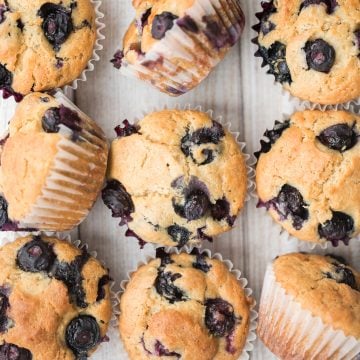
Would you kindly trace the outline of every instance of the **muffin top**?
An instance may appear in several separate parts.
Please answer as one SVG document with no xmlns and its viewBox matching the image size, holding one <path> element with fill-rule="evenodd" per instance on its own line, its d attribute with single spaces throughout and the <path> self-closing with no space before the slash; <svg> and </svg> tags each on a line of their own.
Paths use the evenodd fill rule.
<svg viewBox="0 0 360 360">
<path fill-rule="evenodd" d="M 16 359 L 27 360 L 35 359 L 40 360 L 59 359 L 65 360 L 86 359 L 103 340 L 106 334 L 111 316 L 111 306 L 108 271 L 94 258 L 89 255 L 85 248 L 79 249 L 67 242 L 56 238 L 41 236 L 32 236 L 20 238 L 0 248 L 0 260 L 2 268 L 0 279 L 0 359 L 13 359 L 9 354 L 17 354 Z"/>
<path fill-rule="evenodd" d="M 360 146 L 358 139 L 360 132 L 360 118 L 354 114 L 342 111 L 309 111 L 295 113 L 288 121 L 276 124 L 273 130 L 264 132 L 269 142 L 262 141 L 257 165 L 256 178 L 257 189 L 260 200 L 259 205 L 267 208 L 274 219 L 278 222 L 291 234 L 302 240 L 314 242 L 320 242 L 331 241 L 335 247 L 340 240 L 347 243 L 350 238 L 356 236 L 360 230 L 360 170 L 359 166 L 360 156 Z"/>
<path fill-rule="evenodd" d="M 166 110 L 149 114 L 134 127 L 125 122 L 125 128 L 116 128 L 119 136 L 111 145 L 108 172 L 108 185 L 103 191 L 103 200 L 112 211 L 114 217 L 122 218 L 122 223 L 127 223 L 132 232 L 145 241 L 172 246 L 181 246 L 195 243 L 229 230 L 233 224 L 238 213 L 244 204 L 247 186 L 247 171 L 244 157 L 239 146 L 231 133 L 205 113 L 197 111 Z"/>
<path fill-rule="evenodd" d="M 45 0 L 28 1 L 24 0 L 0 0 L 0 87 L 11 93 L 15 92 L 22 95 L 26 95 L 32 91 L 42 91 L 64 86 L 77 78 L 85 68 L 92 55 L 96 37 L 95 11 L 90 0 L 54 0 L 50 2 Z"/>
<path fill-rule="evenodd" d="M 246 295 L 238 280 L 220 260 L 208 258 L 205 254 L 190 255 L 185 253 L 171 255 L 157 251 L 158 258 L 145 265 L 140 266 L 132 275 L 121 298 L 120 308 L 121 312 L 119 325 L 121 337 L 131 360 L 152 358 L 156 356 L 164 359 L 170 356 L 187 360 L 238 359 L 244 347 L 249 330 L 250 316 L 250 309 L 253 303 L 252 299 Z"/>
<path fill-rule="evenodd" d="M 333 256 L 323 256 L 311 254 L 295 253 L 278 257 L 273 264 L 273 269 L 277 283 L 285 290 L 287 294 L 293 296 L 303 309 L 309 310 L 313 315 L 321 318 L 324 323 L 329 325 L 338 330 L 343 330 L 346 336 L 353 336 L 360 341 L 360 273 L 344 263 L 344 259 Z"/>
<path fill-rule="evenodd" d="M 9 126 L 9 135 L 1 141 L 0 188 L 3 195 L 0 199 L 0 226 L 4 226 L 8 219 L 14 222 L 28 222 L 30 227 L 34 225 L 29 218 L 35 206 L 57 206 L 59 211 L 64 210 L 66 205 L 72 202 L 72 196 L 82 187 L 82 183 L 88 183 L 87 196 L 82 197 L 82 202 L 72 203 L 71 208 L 79 211 L 77 220 L 63 213 L 63 224 L 48 224 L 46 230 L 54 229 L 59 230 L 74 227 L 84 215 L 80 212 L 88 211 L 101 188 L 105 172 L 108 151 L 106 141 L 102 130 L 91 120 L 77 109 L 69 102 L 63 102 L 64 97 L 58 99 L 46 94 L 32 93 L 26 97 L 18 106 Z M 70 171 L 72 167 L 76 169 L 76 179 L 72 180 Z M 67 188 L 66 193 L 61 192 L 61 187 Z M 80 171 L 85 172 L 86 176 L 82 176 Z M 44 192 L 45 186 L 49 192 Z M 42 216 L 46 216 L 42 211 Z M 72 155 L 67 154 L 71 151 Z"/>
<path fill-rule="evenodd" d="M 264 58 L 264 65 L 269 65 L 269 73 L 274 74 L 276 80 L 294 95 L 304 100 L 322 104 L 334 104 L 346 102 L 360 96 L 360 9 L 358 0 L 278 0 L 263 4 L 263 11 L 257 15 L 260 20 L 259 24 L 253 28 L 260 32 L 257 41 L 259 49 L 256 55 Z"/>
</svg>

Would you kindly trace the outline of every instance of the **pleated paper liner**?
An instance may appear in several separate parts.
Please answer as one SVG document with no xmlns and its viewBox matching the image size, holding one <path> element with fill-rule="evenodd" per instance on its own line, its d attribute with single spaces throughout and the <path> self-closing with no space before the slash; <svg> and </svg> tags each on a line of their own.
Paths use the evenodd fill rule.
<svg viewBox="0 0 360 360">
<path fill-rule="evenodd" d="M 181 26 L 177 23 L 183 19 L 176 20 L 172 29 L 166 32 L 165 37 L 154 44 L 152 49 L 145 54 L 133 64 L 122 58 L 120 71 L 125 75 L 139 78 L 146 81 L 160 90 L 172 96 L 182 95 L 199 84 L 222 59 L 230 47 L 234 45 L 240 37 L 244 26 L 244 15 L 237 0 L 196 0 L 191 8 L 187 9 L 185 18 L 191 18 L 198 30 L 197 32 L 186 30 L 186 24 Z M 218 26 L 216 36 L 221 36 L 221 39 L 212 38 L 205 35 L 207 31 L 204 19 L 209 19 Z"/>
<path fill-rule="evenodd" d="M 259 310 L 259 323 L 257 332 L 259 336 L 268 348 L 276 355 L 282 358 L 323 359 L 342 360 L 353 360 L 360 352 L 360 341 L 352 336 L 346 336 L 342 330 L 335 330 L 332 326 L 325 324 L 320 317 L 313 316 L 310 311 L 303 309 L 293 296 L 288 295 L 276 280 L 272 265 L 269 265 L 266 272 Z"/>
<path fill-rule="evenodd" d="M 246 342 L 241 354 L 237 360 L 248 360 L 250 357 L 250 355 L 254 348 L 254 343 L 256 339 L 256 333 L 258 313 L 255 311 L 256 303 L 254 299 L 254 302 L 250 309 L 250 316 L 249 333 L 248 331 Z M 253 292 L 248 286 L 248 279 L 241 277 L 241 271 L 234 269 L 233 263 L 229 260 L 225 260 L 220 253 L 216 253 L 212 255 L 210 250 L 206 249 L 204 250 L 199 250 L 199 253 L 204 255 L 209 258 L 218 260 L 225 264 L 228 269 L 237 279 L 242 288 L 244 289 L 245 295 L 249 297 L 252 296 Z M 133 273 L 140 267 L 145 264 L 146 264 L 155 259 L 155 257 L 147 256 L 145 261 L 139 262 L 136 268 L 128 273 L 126 280 L 123 280 L 120 285 L 121 289 L 118 295 L 121 303 L 121 296 L 126 289 L 126 287 L 131 278 L 132 273 Z M 170 254 L 178 254 L 186 252 L 188 254 L 192 253 L 190 249 L 184 249 L 180 250 L 176 248 L 172 248 L 165 251 Z M 127 357 L 125 349 L 122 344 L 122 350 L 121 355 L 125 358 Z M 120 308 L 118 311 L 118 315 L 120 315 Z M 118 323 L 117 325 L 117 331 L 118 329 Z"/>
</svg>

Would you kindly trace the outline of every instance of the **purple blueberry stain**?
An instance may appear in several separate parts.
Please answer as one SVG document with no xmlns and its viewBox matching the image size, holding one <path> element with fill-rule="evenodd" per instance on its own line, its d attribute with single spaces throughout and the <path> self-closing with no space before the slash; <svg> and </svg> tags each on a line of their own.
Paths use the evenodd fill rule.
<svg viewBox="0 0 360 360">
<path fill-rule="evenodd" d="M 114 55 L 113 59 L 110 61 L 116 69 L 120 69 L 121 68 L 124 56 L 124 52 L 122 50 L 118 50 Z"/>
<path fill-rule="evenodd" d="M 100 334 L 100 328 L 95 318 L 91 316 L 87 315 L 80 315 L 79 317 L 75 318 L 68 324 L 65 332 L 65 336 L 66 342 L 68 346 L 79 359 L 83 359 L 87 358 L 88 352 L 92 350 L 96 345 L 100 343 L 101 339 Z"/>
<path fill-rule="evenodd" d="M 130 195 L 126 190 L 126 188 L 117 180 L 113 179 L 113 180 L 108 181 L 106 187 L 102 191 L 102 198 L 104 203 L 112 212 L 112 216 L 115 218 L 122 218 L 121 224 L 125 224 L 132 221 L 131 215 L 135 210 L 134 204 Z"/>
<path fill-rule="evenodd" d="M 198 239 L 200 239 L 202 241 L 207 241 L 212 242 L 213 240 L 214 239 L 210 236 L 206 234 L 205 235 L 206 226 L 204 226 L 202 227 L 197 229 L 197 235 Z"/>
<path fill-rule="evenodd" d="M 6 286 L 1 286 L 0 289 L 0 333 L 2 333 L 6 331 L 8 327 L 8 320 L 7 313 L 8 309 L 10 306 L 9 302 L 10 288 Z"/>
<path fill-rule="evenodd" d="M 173 27 L 174 23 L 175 20 L 179 17 L 169 12 L 163 12 L 163 13 L 156 15 L 155 16 L 152 23 L 151 32 L 153 38 L 159 40 L 160 40 L 165 37 L 166 33 Z"/>
<path fill-rule="evenodd" d="M 9 11 L 9 9 L 7 5 L 5 4 L 0 4 L 0 24 L 4 22 L 6 18 L 5 13 Z"/>
<path fill-rule="evenodd" d="M 171 357 L 175 357 L 179 359 L 181 358 L 181 355 L 175 352 L 173 352 L 167 349 L 161 342 L 157 340 L 154 347 L 155 351 L 154 350 L 154 355 L 159 356 Z"/>
<path fill-rule="evenodd" d="M 212 335 L 216 337 L 223 337 L 227 336 L 233 332 L 235 328 L 237 320 L 235 316 L 233 306 L 225 300 L 218 298 L 213 299 L 208 299 L 205 304 L 206 308 L 205 313 L 205 324 L 207 328 Z"/>
<path fill-rule="evenodd" d="M 166 249 L 162 247 L 156 249 L 156 258 L 160 259 L 160 268 L 165 268 L 166 266 L 167 265 L 173 263 L 173 262 L 169 253 L 164 250 Z"/>
<path fill-rule="evenodd" d="M 354 221 L 352 217 L 342 212 L 336 211 L 332 211 L 332 219 L 328 220 L 323 224 L 319 224 L 318 229 L 319 236 L 331 242 L 334 247 L 338 246 L 339 242 L 343 242 L 347 245 L 354 231 Z"/>
<path fill-rule="evenodd" d="M 176 22 L 179 27 L 186 31 L 193 33 L 197 33 L 199 32 L 199 28 L 195 20 L 188 15 L 186 15 L 181 18 L 179 18 Z"/>
<path fill-rule="evenodd" d="M 353 289 L 358 291 L 360 290 L 357 285 L 355 276 L 354 275 L 351 269 L 350 269 L 343 264 L 337 264 L 333 266 L 333 270 L 325 273 L 326 278 L 334 280 L 338 283 L 347 285 Z"/>
<path fill-rule="evenodd" d="M 55 56 L 56 61 L 55 66 L 57 69 L 61 69 L 64 65 L 64 59 L 60 57 Z"/>
<path fill-rule="evenodd" d="M 170 236 L 172 240 L 178 244 L 178 247 L 182 247 L 187 244 L 190 239 L 191 233 L 189 230 L 176 224 L 175 224 L 168 227 L 167 230 L 168 235 Z"/>
<path fill-rule="evenodd" d="M 352 148 L 356 145 L 358 140 L 358 136 L 354 130 L 354 126 L 350 127 L 348 124 L 337 124 L 323 130 L 317 138 L 322 144 L 333 150 L 336 150 L 342 152 L 346 151 Z"/>
<path fill-rule="evenodd" d="M 152 8 L 150 8 L 143 12 L 139 20 L 136 21 L 138 31 L 139 35 L 141 35 L 145 26 L 148 25 L 148 20 L 151 14 Z"/>
<path fill-rule="evenodd" d="M 23 348 L 11 343 L 3 343 L 0 347 L 0 359 L 3 360 L 32 360 L 33 358 L 32 354 L 31 353 L 28 349 Z"/>
<path fill-rule="evenodd" d="M 60 48 L 60 47 L 67 39 L 74 28 L 71 15 L 71 9 L 67 9 L 63 6 L 51 3 L 44 3 L 41 7 L 38 14 L 43 20 L 42 29 L 46 38 L 57 52 Z"/>
<path fill-rule="evenodd" d="M 225 349 L 228 353 L 233 354 L 235 354 L 237 350 L 237 349 L 234 345 L 234 331 L 225 337 L 226 343 L 226 345 Z"/>
<path fill-rule="evenodd" d="M 128 228 L 125 233 L 125 236 L 128 237 L 132 237 L 137 239 L 138 243 L 140 248 L 143 249 L 147 243 L 147 242 L 138 235 L 132 230 Z M 119 224 L 121 225 L 125 225 L 124 221 L 123 221 Z"/>
<path fill-rule="evenodd" d="M 267 138 L 267 140 L 261 140 L 260 143 L 261 147 L 259 151 L 254 153 L 255 156 L 258 160 L 262 153 L 268 153 L 279 138 L 280 138 L 284 131 L 290 127 L 290 122 L 291 121 L 287 120 L 283 122 L 276 121 L 273 129 L 271 130 L 266 130 L 263 136 Z"/>
<path fill-rule="evenodd" d="M 111 279 L 109 275 L 104 275 L 99 279 L 98 284 L 98 288 L 96 301 L 98 302 L 104 299 L 106 295 L 105 286 L 110 283 Z"/>
<path fill-rule="evenodd" d="M 312 5 L 325 5 L 328 14 L 332 14 L 334 12 L 338 5 L 337 0 L 303 0 L 300 6 L 300 12 L 305 8 L 306 8 Z"/>
<path fill-rule="evenodd" d="M 355 45 L 357 45 L 359 52 L 358 58 L 359 57 L 360 59 L 360 29 L 356 30 L 354 34 L 355 36 L 356 41 Z"/>
<path fill-rule="evenodd" d="M 212 265 L 207 262 L 208 257 L 203 254 L 197 253 L 196 256 L 196 258 L 192 265 L 193 267 L 194 268 L 200 270 L 205 273 L 208 273 L 211 269 Z"/>
<path fill-rule="evenodd" d="M 265 203 L 261 201 L 258 203 L 258 207 L 264 207 L 268 210 L 271 208 L 275 210 L 279 215 L 282 222 L 290 217 L 292 221 L 292 225 L 296 230 L 300 230 L 303 226 L 304 223 L 309 217 L 308 205 L 304 201 L 303 197 L 299 191 L 299 190 L 292 186 L 285 183 L 282 187 L 277 197 L 276 197 Z"/>
<path fill-rule="evenodd" d="M 138 133 L 139 133 L 140 128 L 139 126 L 130 124 L 128 120 L 125 119 L 122 123 L 123 126 L 119 125 L 114 129 L 118 138 L 131 136 L 132 135 Z"/>
<path fill-rule="evenodd" d="M 336 53 L 334 48 L 328 43 L 322 39 L 317 39 L 313 41 L 307 41 L 305 45 L 304 50 L 306 55 L 306 59 L 308 67 L 316 71 L 328 74 L 333 66 L 335 62 Z"/>
</svg>

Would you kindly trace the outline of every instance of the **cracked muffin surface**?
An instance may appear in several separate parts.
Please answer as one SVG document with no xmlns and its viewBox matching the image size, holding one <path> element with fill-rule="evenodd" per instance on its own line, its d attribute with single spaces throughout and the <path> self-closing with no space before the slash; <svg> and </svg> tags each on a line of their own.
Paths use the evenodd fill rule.
<svg viewBox="0 0 360 360">
<path fill-rule="evenodd" d="M 14 230 L 21 228 L 61 231 L 72 229 L 82 221 L 88 213 L 100 192 L 105 176 L 108 151 L 108 147 L 105 136 L 100 127 L 60 94 L 53 96 L 40 93 L 32 93 L 25 97 L 23 101 L 19 104 L 9 126 L 9 134 L 0 143 L 1 150 L 0 179 L 0 229 L 5 230 Z"/>
<path fill-rule="evenodd" d="M 354 336 L 356 339 L 360 339 L 360 273 L 350 266 L 344 263 L 344 259 L 338 257 L 309 254 L 294 253 L 278 257 L 273 264 L 273 269 L 277 283 L 285 290 L 287 294 L 293 296 L 295 301 L 299 302 L 302 308 L 311 311 L 312 314 L 321 318 L 323 322 L 331 326 L 335 329 L 343 330 L 346 336 Z"/>
<path fill-rule="evenodd" d="M 276 123 L 274 129 L 264 132 L 269 141 L 261 140 L 261 150 L 257 154 L 259 158 L 256 169 L 256 182 L 258 195 L 260 200 L 258 206 L 266 208 L 274 219 L 292 235 L 302 240 L 314 242 L 320 242 L 331 241 L 335 246 L 341 241 L 348 243 L 349 239 L 358 235 L 360 230 L 360 171 L 358 166 L 360 159 L 360 146 L 358 141 L 360 133 L 360 119 L 357 115 L 343 111 L 328 111 L 324 112 L 307 110 L 293 114 L 289 120 L 283 123 Z"/>
<path fill-rule="evenodd" d="M 107 270 L 83 248 L 79 249 L 67 242 L 53 237 L 39 236 L 27 236 L 7 244 L 0 248 L 0 259 L 2 266 L 0 278 L 0 358 L 6 359 L 37 360 L 61 359 L 65 360 L 86 359 L 106 338 L 106 334 L 111 315 L 111 305 L 109 285 L 110 278 Z"/>
<path fill-rule="evenodd" d="M 360 96 L 360 8 L 357 0 L 273 0 L 262 4 L 263 10 L 256 15 L 261 22 L 253 27 L 259 34 L 255 42 L 260 47 L 255 55 L 263 58 L 263 66 L 268 66 L 268 73 L 275 75 L 275 80 L 281 83 L 291 94 L 304 100 L 327 105 L 347 102 Z"/>
<path fill-rule="evenodd" d="M 0 0 L 0 88 L 7 94 L 15 94 L 16 99 L 33 91 L 43 91 L 61 87 L 70 83 L 77 78 L 85 68 L 92 55 L 96 37 L 95 11 L 92 4 L 89 0 L 58 0 L 49 2 L 45 0 L 28 1 L 22 0 Z"/>
<path fill-rule="evenodd" d="M 220 260 L 208 258 L 205 254 L 194 254 L 190 255 L 185 253 L 170 255 L 160 250 L 157 254 L 157 259 L 139 267 L 131 276 L 120 301 L 120 312 L 119 330 L 130 359 L 135 360 L 139 359 L 168 358 L 191 360 L 199 359 L 203 360 L 238 359 L 243 350 L 249 330 L 250 318 L 250 310 L 253 304 L 253 299 L 247 296 L 236 278 Z"/>
<path fill-rule="evenodd" d="M 135 125 L 125 122 L 123 128 L 117 127 L 118 138 L 111 144 L 108 172 L 108 183 L 103 192 L 103 200 L 112 211 L 114 217 L 121 218 L 121 224 L 127 224 L 132 234 L 145 241 L 172 246 L 182 246 L 195 243 L 229 230 L 233 225 L 237 215 L 244 204 L 247 187 L 247 172 L 245 158 L 234 136 L 219 123 L 215 121 L 206 113 L 189 110 L 165 110 L 149 114 Z"/>
</svg>

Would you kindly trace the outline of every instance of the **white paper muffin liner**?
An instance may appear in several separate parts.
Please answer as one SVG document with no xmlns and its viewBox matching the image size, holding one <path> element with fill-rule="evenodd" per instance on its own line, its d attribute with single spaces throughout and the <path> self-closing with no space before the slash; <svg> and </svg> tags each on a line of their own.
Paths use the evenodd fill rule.
<svg viewBox="0 0 360 360">
<path fill-rule="evenodd" d="M 249 330 L 245 344 L 242 352 L 238 359 L 239 360 L 247 360 L 250 358 L 250 354 L 254 348 L 254 343 L 257 337 L 256 333 L 258 313 L 255 311 L 256 303 L 255 298 L 250 310 L 250 317 Z M 212 255 L 211 251 L 207 249 L 199 250 L 199 254 L 204 254 L 209 258 L 221 261 L 236 278 L 243 289 L 246 296 L 250 297 L 253 293 L 252 289 L 248 287 L 248 279 L 241 277 L 242 272 L 234 268 L 233 263 L 229 260 L 224 259 L 220 253 L 216 253 Z M 125 280 L 121 281 L 120 286 L 121 290 L 117 294 L 120 306 L 122 294 L 124 293 L 133 273 L 137 271 L 139 267 L 144 265 L 157 258 L 148 255 L 144 260 L 139 262 L 134 270 L 128 272 Z M 170 254 L 176 254 L 185 253 L 190 254 L 192 250 L 183 248 L 182 251 L 176 248 L 172 248 L 164 251 Z M 122 350 L 122 354 L 125 358 L 127 353 L 124 347 L 120 336 Z M 120 315 L 120 308 L 119 306 L 116 313 L 118 319 Z M 116 326 L 117 331 L 119 331 L 119 321 L 117 321 Z"/>
<path fill-rule="evenodd" d="M 135 116 L 134 120 L 128 120 L 131 125 L 135 125 L 146 116 L 154 112 L 165 110 L 182 110 L 180 111 L 191 110 L 207 113 L 211 119 L 219 123 L 232 134 L 239 146 L 244 158 L 247 171 L 247 190 L 243 207 L 238 214 L 234 226 L 226 232 L 232 231 L 236 226 L 238 220 L 244 210 L 245 205 L 251 198 L 255 192 L 255 172 L 254 167 L 256 163 L 256 160 L 254 156 L 244 152 L 247 143 L 239 141 L 240 132 L 231 130 L 231 122 L 225 120 L 222 115 L 216 115 L 213 109 L 211 109 L 204 111 L 201 105 L 193 106 L 190 104 L 181 105 L 177 104 L 171 107 L 166 106 L 162 108 L 150 107 L 150 106 L 145 110 L 141 110 L 138 115 Z M 204 240 L 197 243 L 187 244 L 182 247 L 185 250 L 190 251 L 195 248 L 202 248 Z M 145 245 L 149 245 L 156 249 L 159 248 L 164 248 L 168 251 L 174 247 L 161 244 L 146 242 L 146 239 L 141 239 L 145 241 Z M 213 237 L 213 241 L 224 233 L 214 236 Z M 131 235 L 125 235 L 127 237 L 134 237 Z M 126 225 L 123 225 L 122 228 L 126 228 Z M 117 222 L 118 218 L 116 218 Z"/>
<path fill-rule="evenodd" d="M 351 246 L 351 242 L 360 241 L 360 234 L 355 236 L 350 239 L 349 245 L 345 245 L 343 242 L 339 242 L 339 246 L 335 246 L 334 247 L 330 241 L 320 242 L 312 242 L 298 239 L 296 236 L 292 235 L 279 223 L 275 221 L 265 208 L 262 207 L 257 209 L 258 211 L 263 213 L 267 217 L 266 228 L 271 230 L 275 233 L 279 233 L 279 239 L 288 243 L 292 245 L 297 245 L 297 247 L 305 251 L 312 250 L 317 249 L 315 248 L 321 249 L 336 248 L 340 246 Z M 287 114 L 282 114 L 282 118 L 281 123 L 291 118 L 292 114 L 300 111 L 311 110 L 329 111 L 332 110 L 346 111 L 351 112 L 355 114 L 359 114 L 360 112 L 353 103 L 348 103 L 343 108 L 331 109 L 329 108 L 324 110 L 317 106 L 311 109 L 310 108 L 302 107 L 294 110 L 294 111 L 291 115 Z M 254 177 L 254 185 L 253 189 L 251 193 L 251 197 L 255 199 L 257 204 L 260 200 L 256 188 L 256 170 L 257 160 L 253 163 Z M 262 135 L 259 141 L 259 145 L 261 140 L 267 140 L 267 138 Z M 266 130 L 264 128 L 263 132 Z"/>
<path fill-rule="evenodd" d="M 102 163 L 98 158 L 99 148 L 105 146 L 107 151 L 107 142 L 101 129 L 85 114 L 66 98 L 61 92 L 57 92 L 54 96 L 59 103 L 77 112 L 82 120 L 82 129 L 79 137 L 81 142 L 75 142 L 68 138 L 72 131 L 61 123 L 59 133 L 65 136 L 57 144 L 58 151 L 54 159 L 41 194 L 31 208 L 25 218 L 20 220 L 18 227 L 22 229 L 27 229 L 27 228 L 51 231 L 63 231 L 70 230 L 80 223 L 88 214 L 96 200 L 94 193 L 95 190 L 100 192 L 103 181 L 99 184 L 88 182 L 88 174 L 84 174 L 78 169 L 79 164 L 90 165 L 93 173 L 98 173 L 105 179 L 106 164 Z M 90 206 L 86 208 L 82 208 L 78 206 L 85 198 Z"/>
<path fill-rule="evenodd" d="M 316 359 L 353 360 L 360 351 L 360 340 L 350 336 L 346 336 L 342 330 L 336 330 L 331 326 L 324 323 L 320 317 L 313 316 L 309 310 L 302 309 L 301 304 L 297 302 L 293 296 L 286 294 L 286 292 L 276 280 L 272 264 L 270 264 L 267 269 L 265 276 L 259 311 L 259 323 L 257 331 L 258 335 L 274 354 L 282 358 Z"/>
<path fill-rule="evenodd" d="M 310 109 L 315 110 L 315 109 L 324 111 L 329 110 L 343 110 L 348 108 L 352 104 L 356 104 L 354 105 L 360 106 L 360 97 L 352 99 L 347 102 L 335 104 L 320 104 L 306 100 L 304 100 L 291 94 L 291 92 L 285 89 L 282 84 L 274 79 L 273 84 L 280 89 L 281 89 L 281 93 L 283 97 L 288 99 L 292 106 L 297 109 Z M 273 75 L 266 73 L 269 69 L 269 65 L 261 66 L 263 60 L 262 57 L 255 57 L 258 67 L 264 75 L 268 77 Z M 254 37 L 255 39 L 258 37 L 258 33 L 255 29 L 254 31 L 257 35 Z M 258 48 L 258 44 L 253 43 L 257 50 Z M 264 11 L 260 8 L 260 13 Z M 265 1 L 268 2 L 268 0 Z"/>
<path fill-rule="evenodd" d="M 144 80 L 171 96 L 176 96 L 181 95 L 195 87 L 208 76 L 211 70 L 221 61 L 225 54 L 237 41 L 241 36 L 244 25 L 244 15 L 237 0 L 196 0 L 191 8 L 186 10 L 186 15 L 191 17 L 196 23 L 199 29 L 198 33 L 183 30 L 175 21 L 171 30 L 167 31 L 164 38 L 156 42 L 151 49 L 140 59 L 134 64 L 129 63 L 124 57 L 122 60 L 121 73 L 127 76 L 136 77 Z M 219 50 L 215 48 L 202 32 L 206 27 L 202 19 L 209 16 L 216 21 L 219 26 L 219 34 L 226 33 L 230 40 L 234 40 L 234 44 L 228 44 Z M 161 67 L 157 66 L 153 70 L 151 66 L 142 65 L 147 62 L 155 63 L 161 59 Z M 179 60 L 186 61 L 186 66 L 179 64 Z M 203 59 L 200 65 L 199 59 Z M 188 63 L 194 62 L 192 66 Z"/>
</svg>

